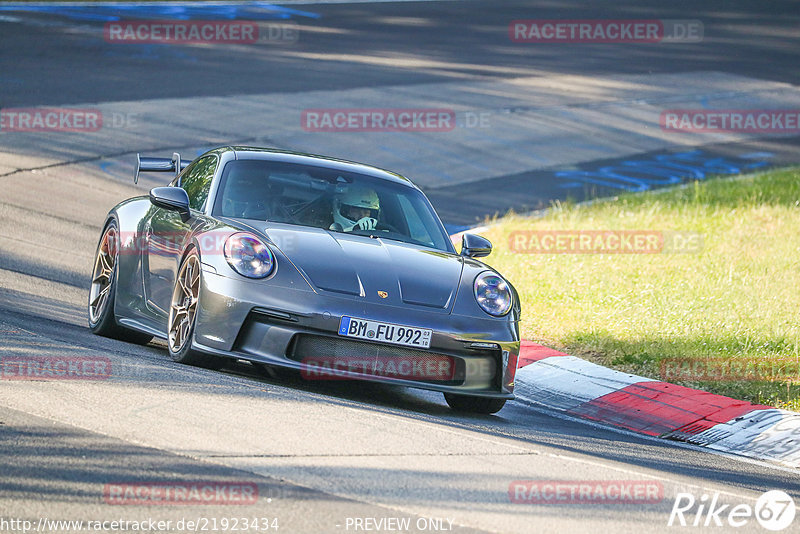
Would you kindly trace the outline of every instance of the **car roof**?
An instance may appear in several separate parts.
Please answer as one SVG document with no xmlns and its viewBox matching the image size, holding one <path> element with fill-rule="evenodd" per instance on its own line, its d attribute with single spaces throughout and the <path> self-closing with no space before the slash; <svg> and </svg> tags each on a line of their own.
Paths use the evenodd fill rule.
<svg viewBox="0 0 800 534">
<path fill-rule="evenodd" d="M 416 185 L 407 178 L 397 173 L 369 165 L 331 157 L 299 152 L 268 148 L 244 146 L 232 146 L 209 151 L 217 153 L 224 151 L 232 151 L 237 160 L 251 159 L 275 161 L 325 167 L 330 169 L 363 174 L 412 187 L 418 189 Z"/>
</svg>

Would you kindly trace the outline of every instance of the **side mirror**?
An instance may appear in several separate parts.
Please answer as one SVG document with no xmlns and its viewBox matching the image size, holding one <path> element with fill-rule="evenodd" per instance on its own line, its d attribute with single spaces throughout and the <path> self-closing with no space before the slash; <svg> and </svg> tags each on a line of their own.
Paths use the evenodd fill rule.
<svg viewBox="0 0 800 534">
<path fill-rule="evenodd" d="M 465 233 L 462 237 L 462 242 L 461 255 L 474 258 L 484 257 L 490 255 L 492 248 L 492 243 L 488 240 L 478 235 Z"/>
<path fill-rule="evenodd" d="M 152 204 L 158 207 L 178 212 L 181 216 L 182 220 L 187 221 L 190 217 L 190 207 L 188 195 L 185 190 L 179 187 L 158 187 L 150 190 L 149 197 Z"/>
</svg>

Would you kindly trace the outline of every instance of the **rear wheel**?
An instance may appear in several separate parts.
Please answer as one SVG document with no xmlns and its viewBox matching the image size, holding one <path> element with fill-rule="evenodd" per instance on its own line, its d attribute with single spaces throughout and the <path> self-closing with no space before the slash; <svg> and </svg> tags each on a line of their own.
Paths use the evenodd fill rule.
<svg viewBox="0 0 800 534">
<path fill-rule="evenodd" d="M 168 338 L 169 352 L 172 359 L 177 362 L 209 368 L 220 368 L 222 361 L 214 356 L 198 352 L 192 348 L 192 342 L 196 320 L 196 315 L 198 306 L 201 280 L 201 271 L 200 260 L 196 250 L 192 249 L 185 257 L 178 271 L 171 301 L 168 322 Z"/>
<path fill-rule="evenodd" d="M 501 410 L 506 402 L 506 399 L 501 399 L 482 397 L 478 397 L 445 393 L 444 396 L 447 403 L 454 411 L 465 412 L 480 414 L 494 414 Z"/>
<path fill-rule="evenodd" d="M 99 242 L 95 259 L 89 296 L 88 312 L 90 328 L 94 334 L 140 344 L 147 344 L 154 336 L 125 328 L 117 324 L 114 315 L 119 253 L 119 235 L 117 221 L 112 219 L 107 225 Z"/>
</svg>

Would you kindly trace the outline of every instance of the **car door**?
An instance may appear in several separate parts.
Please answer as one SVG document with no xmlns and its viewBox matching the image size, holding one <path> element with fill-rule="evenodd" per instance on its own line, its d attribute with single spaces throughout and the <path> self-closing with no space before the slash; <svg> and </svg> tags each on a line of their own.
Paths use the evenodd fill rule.
<svg viewBox="0 0 800 534">
<path fill-rule="evenodd" d="M 153 206 L 143 228 L 146 242 L 143 275 L 148 308 L 156 317 L 166 320 L 168 313 L 176 275 L 185 241 L 189 237 L 193 225 L 204 210 L 211 184 L 218 162 L 217 156 L 211 155 L 199 159 L 186 168 L 174 184 L 186 190 L 189 199 L 192 218 L 184 222 L 178 212 Z"/>
</svg>

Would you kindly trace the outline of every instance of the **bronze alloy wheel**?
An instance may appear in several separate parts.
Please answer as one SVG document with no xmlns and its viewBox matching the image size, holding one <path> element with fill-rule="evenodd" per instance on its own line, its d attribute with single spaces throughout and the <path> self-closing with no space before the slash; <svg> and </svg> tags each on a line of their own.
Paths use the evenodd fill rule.
<svg viewBox="0 0 800 534">
<path fill-rule="evenodd" d="M 100 322 L 109 303 L 118 251 L 118 235 L 116 226 L 109 224 L 102 238 L 98 250 L 93 271 L 89 302 L 89 317 L 92 324 Z"/>
<path fill-rule="evenodd" d="M 168 339 L 170 350 L 174 353 L 180 352 L 189 341 L 192 333 L 196 313 L 200 287 L 200 263 L 198 257 L 195 253 L 190 253 L 182 264 L 177 277 L 171 301 L 168 323 Z"/>
<path fill-rule="evenodd" d="M 89 326 L 94 334 L 139 344 L 146 344 L 153 338 L 151 334 L 130 329 L 117 324 L 115 316 L 115 310 L 116 290 L 120 267 L 120 249 L 118 225 L 117 221 L 113 219 L 107 223 L 97 247 L 97 252 L 92 274 L 88 303 Z"/>
</svg>

